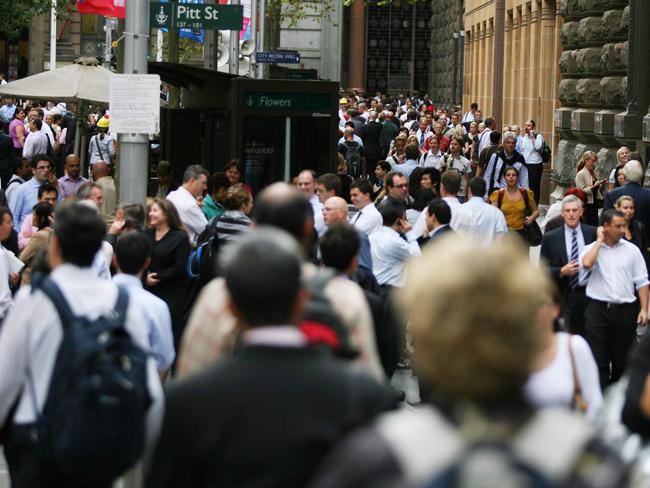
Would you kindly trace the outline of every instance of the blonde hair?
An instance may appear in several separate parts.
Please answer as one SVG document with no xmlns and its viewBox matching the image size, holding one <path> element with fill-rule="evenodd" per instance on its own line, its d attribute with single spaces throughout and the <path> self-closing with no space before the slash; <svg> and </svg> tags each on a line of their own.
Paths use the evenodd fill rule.
<svg viewBox="0 0 650 488">
<path fill-rule="evenodd" d="M 531 265 L 528 250 L 516 240 L 506 237 L 495 246 L 485 248 L 469 239 L 454 236 L 441 239 L 424 250 L 422 257 L 411 262 L 407 270 L 407 285 L 397 292 L 397 300 L 403 312 L 409 316 L 414 338 L 415 351 L 414 366 L 424 380 L 449 397 L 485 401 L 497 400 L 515 395 L 520 392 L 530 373 L 532 362 L 540 349 L 539 329 L 535 326 L 536 314 L 551 295 L 552 286 L 548 274 Z M 436 270 L 436 280 L 431 280 L 431 270 Z"/>
<path fill-rule="evenodd" d="M 584 167 L 586 163 L 587 160 L 591 160 L 592 159 L 597 158 L 597 154 L 593 151 L 589 150 L 583 153 L 580 159 L 577 164 L 577 171 L 581 171 Z"/>
<path fill-rule="evenodd" d="M 617 199 L 614 205 L 617 210 L 620 207 L 624 201 L 631 201 L 634 206 L 634 200 L 631 196 L 627 195 L 623 195 Z"/>
</svg>

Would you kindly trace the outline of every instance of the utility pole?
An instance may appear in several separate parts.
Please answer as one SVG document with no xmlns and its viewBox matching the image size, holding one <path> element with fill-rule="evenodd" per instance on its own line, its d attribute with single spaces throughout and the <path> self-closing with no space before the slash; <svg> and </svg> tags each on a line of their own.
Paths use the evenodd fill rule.
<svg viewBox="0 0 650 488">
<path fill-rule="evenodd" d="M 56 5 L 56 0 L 52 0 L 50 26 L 50 70 L 56 70 L 56 58 L 57 36 L 57 28 Z"/>
<path fill-rule="evenodd" d="M 266 18 L 266 0 L 259 0 L 258 9 L 258 23 L 259 27 L 258 32 L 258 37 L 256 40 L 256 49 L 255 56 L 259 51 L 265 52 L 265 40 Z M 257 63 L 256 59 L 257 71 L 257 79 L 264 79 L 264 63 Z"/>
<path fill-rule="evenodd" d="M 148 134 L 120 134 L 120 159 L 119 196 L 121 201 L 139 203 L 144 205 L 146 201 L 146 191 L 148 176 L 148 169 L 149 141 Z M 147 57 L 149 40 L 149 0 L 128 0 L 126 4 L 124 64 L 124 74 L 148 74 L 148 61 Z"/>
<path fill-rule="evenodd" d="M 240 46 L 239 41 L 240 35 L 240 31 L 230 30 L 230 46 L 229 69 L 229 74 L 239 75 L 239 60 Z M 240 5 L 240 0 L 231 0 L 231 5 Z"/>
</svg>

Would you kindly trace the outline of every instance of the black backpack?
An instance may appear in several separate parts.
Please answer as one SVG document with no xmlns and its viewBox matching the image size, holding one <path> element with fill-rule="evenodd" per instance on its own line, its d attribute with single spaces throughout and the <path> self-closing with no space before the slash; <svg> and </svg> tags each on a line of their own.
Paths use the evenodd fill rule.
<svg viewBox="0 0 650 488">
<path fill-rule="evenodd" d="M 199 282 L 200 288 L 214 278 L 218 276 L 218 257 L 220 245 L 220 240 L 217 233 L 217 225 L 219 221 L 219 217 L 213 217 L 208 223 L 202 233 L 198 236 L 196 246 L 188 258 L 186 269 L 187 274 L 190 278 Z"/>
<path fill-rule="evenodd" d="M 84 484 L 105 484 L 117 478 L 135 464 L 141 456 L 145 437 L 145 417 L 151 401 L 147 386 L 147 353 L 134 342 L 125 328 L 128 294 L 120 287 L 114 313 L 91 319 L 75 316 L 57 285 L 50 279 L 36 276 L 32 284 L 33 290 L 41 289 L 53 303 L 60 318 L 63 335 L 56 358 L 46 401 L 42 412 L 38 413 L 36 393 L 31 371 L 28 371 L 28 388 L 36 414 L 36 422 L 30 434 L 36 456 L 53 466 L 64 476 Z"/>
<path fill-rule="evenodd" d="M 354 141 L 344 141 L 343 145 L 344 144 L 347 150 L 344 156 L 348 166 L 348 174 L 355 179 L 359 178 L 361 171 L 361 152 L 360 150 L 361 146 L 358 142 Z"/>
</svg>

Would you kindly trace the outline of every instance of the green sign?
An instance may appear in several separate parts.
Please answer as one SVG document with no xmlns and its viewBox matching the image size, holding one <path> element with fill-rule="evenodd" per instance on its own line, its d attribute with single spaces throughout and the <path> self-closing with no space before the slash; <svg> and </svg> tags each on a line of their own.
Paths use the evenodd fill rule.
<svg viewBox="0 0 650 488">
<path fill-rule="evenodd" d="M 245 93 L 243 100 L 245 110 L 270 111 L 290 112 L 294 111 L 309 112 L 321 112 L 321 116 L 328 116 L 333 111 L 331 98 L 329 94 L 307 94 L 285 93 Z"/>
<path fill-rule="evenodd" d="M 150 28 L 204 29 L 209 30 L 233 30 L 238 31 L 243 30 L 243 5 L 225 5 L 163 2 L 150 2 Z"/>
</svg>

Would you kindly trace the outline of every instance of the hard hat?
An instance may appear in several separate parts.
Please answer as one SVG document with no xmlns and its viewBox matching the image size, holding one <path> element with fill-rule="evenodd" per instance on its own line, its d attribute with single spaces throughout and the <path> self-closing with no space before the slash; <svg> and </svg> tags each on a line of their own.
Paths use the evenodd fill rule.
<svg viewBox="0 0 650 488">
<path fill-rule="evenodd" d="M 109 122 L 105 117 L 101 117 L 103 118 L 100 118 L 96 125 L 97 125 L 98 128 L 108 128 L 109 126 Z"/>
<path fill-rule="evenodd" d="M 340 105 L 347 105 L 349 103 L 347 99 L 345 98 L 341 98 L 339 102 Z"/>
</svg>

